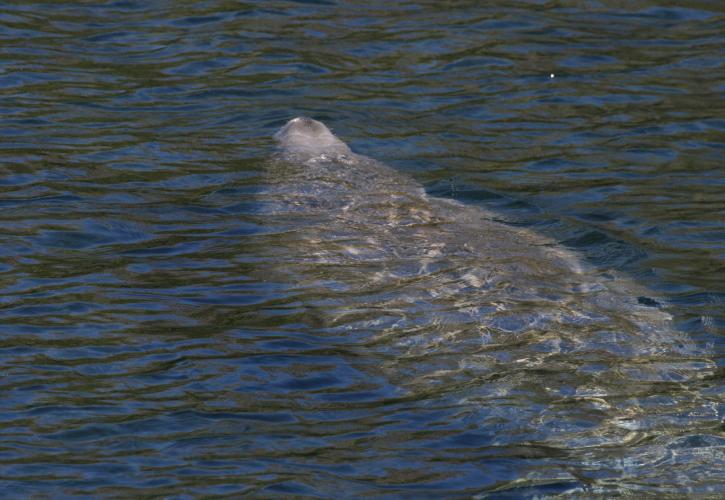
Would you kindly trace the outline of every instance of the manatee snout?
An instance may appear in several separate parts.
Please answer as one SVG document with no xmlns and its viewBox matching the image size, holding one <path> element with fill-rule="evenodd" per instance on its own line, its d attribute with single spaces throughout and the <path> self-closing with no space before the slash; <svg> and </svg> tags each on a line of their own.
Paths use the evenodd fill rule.
<svg viewBox="0 0 725 500">
<path fill-rule="evenodd" d="M 289 133 L 304 134 L 311 136 L 318 136 L 321 134 L 330 133 L 329 129 L 322 123 L 316 120 L 306 117 L 296 117 L 287 122 L 285 128 Z"/>
<path fill-rule="evenodd" d="M 316 120 L 306 117 L 296 117 L 287 122 L 274 136 L 284 151 L 291 153 L 299 153 L 313 156 L 325 154 L 344 154 L 350 152 L 348 147 L 332 133 L 326 125 Z"/>
</svg>

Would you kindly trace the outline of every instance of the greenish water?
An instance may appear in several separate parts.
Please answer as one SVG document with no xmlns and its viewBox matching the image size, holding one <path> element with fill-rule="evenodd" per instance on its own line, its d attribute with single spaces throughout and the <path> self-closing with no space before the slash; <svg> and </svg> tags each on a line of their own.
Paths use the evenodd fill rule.
<svg viewBox="0 0 725 500">
<path fill-rule="evenodd" d="M 0 230 L 0 489 L 4 497 L 236 495 L 318 497 L 396 497 L 701 496 L 717 498 L 725 494 L 723 414 L 723 303 L 725 296 L 725 105 L 725 10 L 719 2 L 558 2 L 219 2 L 7 2 L 0 6 Z M 323 120 L 356 151 L 386 163 L 398 172 L 374 191 L 334 182 L 322 197 L 309 196 L 301 166 L 275 163 L 274 131 L 298 114 Z M 488 271 L 514 269 L 526 248 L 493 244 L 491 218 L 516 231 L 532 231 L 578 256 L 588 269 L 580 278 L 532 273 L 482 288 Z M 594 296 L 571 291 L 607 278 L 618 293 L 673 319 L 634 320 L 632 307 L 593 309 Z M 401 204 L 380 194 L 420 184 L 433 196 L 463 203 Z M 428 222 L 412 233 L 404 223 L 385 234 L 383 221 L 428 210 Z M 349 194 L 378 197 L 363 210 L 341 218 Z M 572 317 L 586 313 L 586 324 L 567 320 L 561 300 Z M 442 240 L 454 252 L 430 253 Z M 436 257 L 421 268 L 421 249 Z"/>
</svg>

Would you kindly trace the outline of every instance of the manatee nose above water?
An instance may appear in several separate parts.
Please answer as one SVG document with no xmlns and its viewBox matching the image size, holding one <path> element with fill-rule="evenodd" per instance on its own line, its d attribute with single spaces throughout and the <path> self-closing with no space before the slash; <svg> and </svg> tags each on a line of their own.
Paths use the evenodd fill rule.
<svg viewBox="0 0 725 500">
<path fill-rule="evenodd" d="M 322 122 L 306 117 L 297 117 L 290 120 L 286 125 L 289 129 L 289 131 L 299 134 L 305 134 L 311 136 L 318 136 L 321 134 L 332 134 L 329 130 Z"/>
<path fill-rule="evenodd" d="M 331 132 L 327 126 L 316 120 L 306 117 L 296 117 L 287 122 L 275 135 L 275 138 L 286 152 L 316 156 L 324 154 L 342 154 L 351 153 L 346 144 L 340 140 Z"/>
</svg>

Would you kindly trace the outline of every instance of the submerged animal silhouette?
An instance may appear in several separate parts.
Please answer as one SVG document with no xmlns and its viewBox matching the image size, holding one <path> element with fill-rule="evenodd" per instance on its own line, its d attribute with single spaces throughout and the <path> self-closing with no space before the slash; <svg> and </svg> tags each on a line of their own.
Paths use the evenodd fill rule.
<svg viewBox="0 0 725 500">
<path fill-rule="evenodd" d="M 591 459 L 593 450 L 628 449 L 635 431 L 654 433 L 667 417 L 677 422 L 683 409 L 702 414 L 712 402 L 690 391 L 684 381 L 714 374 L 717 366 L 701 352 L 689 337 L 675 329 L 670 315 L 651 300 L 647 289 L 617 271 L 588 265 L 581 255 L 535 231 L 501 221 L 501 215 L 481 207 L 428 195 L 417 181 L 373 159 L 355 153 L 320 121 L 299 117 L 290 121 L 275 135 L 281 149 L 267 165 L 265 186 L 257 195 L 265 231 L 249 241 L 261 247 L 249 271 L 273 291 L 273 298 L 259 314 L 265 328 L 273 328 L 294 339 L 291 355 L 310 356 L 322 367 L 328 355 L 344 361 L 345 374 L 359 371 L 371 380 L 369 387 L 384 387 L 385 402 L 421 403 L 426 410 L 450 408 L 476 426 L 497 445 L 496 429 L 528 429 L 525 435 Z M 330 394 L 317 389 L 312 397 L 346 394 L 343 380 Z M 308 344 L 317 348 L 301 351 L 295 346 Z M 345 408 L 355 408 L 343 398 Z"/>
<path fill-rule="evenodd" d="M 378 337 L 392 335 L 413 352 L 422 352 L 447 339 L 447 349 L 467 349 L 473 346 L 510 342 L 511 336 L 535 334 L 547 347 L 526 347 L 520 355 L 522 359 L 542 358 L 559 352 L 606 353 L 627 359 L 665 352 L 690 352 L 692 342 L 672 327 L 671 316 L 647 298 L 648 290 L 612 269 L 593 269 L 576 253 L 537 232 L 501 222 L 498 214 L 450 200 L 429 196 L 418 182 L 372 159 L 355 153 L 322 122 L 304 116 L 291 119 L 275 135 L 281 153 L 271 167 L 267 206 L 282 220 L 290 220 L 300 228 L 284 236 L 280 257 L 285 263 L 280 267 L 290 281 L 331 303 L 319 310 L 322 324 L 368 329 Z M 653 379 L 670 377 L 677 363 L 648 364 Z M 354 290 L 356 295 L 339 296 L 340 289 Z"/>
</svg>

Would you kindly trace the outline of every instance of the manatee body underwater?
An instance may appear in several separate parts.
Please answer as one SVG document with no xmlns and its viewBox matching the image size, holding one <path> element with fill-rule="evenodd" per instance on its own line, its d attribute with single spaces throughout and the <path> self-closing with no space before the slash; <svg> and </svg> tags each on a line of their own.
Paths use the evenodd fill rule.
<svg viewBox="0 0 725 500">
<path fill-rule="evenodd" d="M 495 212 L 428 195 L 415 180 L 373 159 L 355 153 L 320 121 L 300 116 L 291 120 L 274 135 L 280 148 L 266 170 L 267 186 L 259 196 L 265 216 L 277 230 L 266 236 L 267 258 L 256 270 L 266 281 L 286 287 L 294 297 L 269 314 L 294 314 L 300 330 L 350 357 L 350 370 L 387 387 L 392 401 L 412 401 L 430 408 L 446 408 L 437 424 L 445 429 L 445 418 L 471 418 L 472 435 L 492 446 L 533 446 L 539 441 L 564 453 L 561 468 L 549 469 L 542 481 L 567 481 L 582 487 L 571 468 L 612 463 L 611 447 L 630 445 L 661 425 L 676 425 L 685 407 L 700 412 L 705 404 L 686 390 L 688 381 L 712 375 L 715 366 L 687 336 L 675 330 L 671 316 L 654 300 L 650 292 L 620 272 L 593 268 L 574 252 L 534 231 L 502 222 Z M 650 461 L 666 453 L 668 444 L 649 439 L 634 448 Z M 636 474 L 637 459 L 627 465 Z"/>
</svg>

